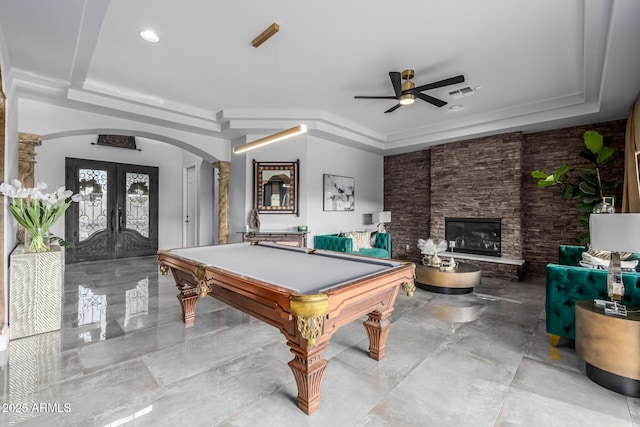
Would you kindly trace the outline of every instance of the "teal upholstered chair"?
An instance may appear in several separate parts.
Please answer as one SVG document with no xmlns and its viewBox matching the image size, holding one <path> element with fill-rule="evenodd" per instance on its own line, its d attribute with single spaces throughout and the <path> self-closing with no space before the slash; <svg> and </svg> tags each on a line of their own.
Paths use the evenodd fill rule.
<svg viewBox="0 0 640 427">
<path fill-rule="evenodd" d="M 353 251 L 353 239 L 346 237 L 342 237 L 338 234 L 322 235 L 315 236 L 314 241 L 314 247 L 317 249 L 321 249 L 360 255 L 381 258 L 390 258 L 391 254 L 391 237 L 389 233 L 376 233 L 375 240 L 375 244 L 370 248 L 362 248 L 357 251 Z"/>
<path fill-rule="evenodd" d="M 586 248 L 581 246 L 568 246 L 562 245 L 559 249 L 559 264 L 548 264 L 546 270 L 546 329 L 550 336 L 552 345 L 557 345 L 560 337 L 564 337 L 575 340 L 575 302 L 579 300 L 587 300 L 600 299 L 609 300 L 607 293 L 607 271 L 581 267 L 577 266 Z M 623 272 L 622 276 L 625 287 L 625 294 L 622 301 L 626 305 L 640 306 L 640 273 Z"/>
</svg>

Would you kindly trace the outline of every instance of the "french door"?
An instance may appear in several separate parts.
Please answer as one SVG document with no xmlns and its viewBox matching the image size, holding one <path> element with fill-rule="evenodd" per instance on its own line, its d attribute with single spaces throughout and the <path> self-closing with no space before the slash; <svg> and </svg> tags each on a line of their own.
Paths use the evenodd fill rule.
<svg viewBox="0 0 640 427">
<path fill-rule="evenodd" d="M 83 197 L 80 202 L 71 204 L 66 214 L 66 240 L 72 243 L 73 247 L 66 250 L 66 263 L 150 255 L 155 255 L 158 248 L 158 168 L 154 167 L 70 158 L 66 158 L 66 188 Z"/>
</svg>

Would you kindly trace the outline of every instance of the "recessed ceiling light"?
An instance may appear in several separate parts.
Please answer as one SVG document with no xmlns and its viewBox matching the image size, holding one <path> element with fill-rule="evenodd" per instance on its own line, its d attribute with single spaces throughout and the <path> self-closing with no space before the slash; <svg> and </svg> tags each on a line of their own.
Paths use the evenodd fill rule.
<svg viewBox="0 0 640 427">
<path fill-rule="evenodd" d="M 464 107 L 461 105 L 453 105 L 449 107 L 449 110 L 454 111 L 456 111 L 461 109 Z"/>
<path fill-rule="evenodd" d="M 159 38 L 153 31 L 149 30 L 144 30 L 139 32 L 140 37 L 144 39 L 146 41 L 151 43 L 155 43 L 159 42 Z"/>
</svg>

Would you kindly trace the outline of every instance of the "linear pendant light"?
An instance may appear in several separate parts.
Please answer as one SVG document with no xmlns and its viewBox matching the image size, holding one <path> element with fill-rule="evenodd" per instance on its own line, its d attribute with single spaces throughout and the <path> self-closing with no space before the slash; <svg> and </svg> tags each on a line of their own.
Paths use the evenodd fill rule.
<svg viewBox="0 0 640 427">
<path fill-rule="evenodd" d="M 300 123 L 300 125 L 278 132 L 268 136 L 234 148 L 233 149 L 234 154 L 237 154 L 256 148 L 292 137 L 301 134 L 306 133 L 307 129 L 306 125 Z"/>
<path fill-rule="evenodd" d="M 279 31 L 279 25 L 276 23 L 274 23 L 270 26 L 252 41 L 252 46 L 256 48 L 258 47 Z"/>
<path fill-rule="evenodd" d="M 300 123 L 300 125 L 284 130 L 268 136 L 240 146 L 233 148 L 234 155 L 256 148 L 292 137 L 307 132 L 306 125 Z M 279 24 L 274 23 L 270 26 L 252 41 L 252 45 L 257 48 L 258 47 L 274 35 L 279 31 Z"/>
</svg>

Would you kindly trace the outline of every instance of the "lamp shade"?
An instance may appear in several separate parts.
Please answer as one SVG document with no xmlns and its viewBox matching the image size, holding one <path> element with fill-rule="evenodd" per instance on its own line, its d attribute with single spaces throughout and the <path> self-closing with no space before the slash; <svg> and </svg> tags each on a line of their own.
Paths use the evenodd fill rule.
<svg viewBox="0 0 640 427">
<path fill-rule="evenodd" d="M 389 211 L 379 211 L 381 212 L 376 212 L 372 213 L 372 223 L 376 224 L 379 223 L 390 223 L 391 221 L 391 212 Z"/>
<path fill-rule="evenodd" d="M 614 252 L 640 252 L 640 214 L 636 213 L 623 213 L 619 214 L 590 214 L 590 235 L 591 247 L 596 250 L 602 250 Z"/>
</svg>

